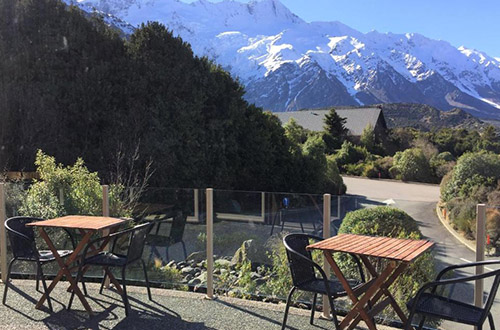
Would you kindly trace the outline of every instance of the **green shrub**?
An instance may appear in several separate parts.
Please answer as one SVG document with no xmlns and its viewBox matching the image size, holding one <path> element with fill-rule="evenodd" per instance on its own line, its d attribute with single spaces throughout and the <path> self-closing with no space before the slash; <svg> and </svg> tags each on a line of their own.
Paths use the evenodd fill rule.
<svg viewBox="0 0 500 330">
<path fill-rule="evenodd" d="M 327 169 L 325 177 L 325 187 L 324 191 L 329 192 L 335 195 L 343 195 L 346 191 L 346 187 L 340 174 L 340 172 L 334 157 L 333 155 L 328 155 L 326 159 L 327 161 Z"/>
<path fill-rule="evenodd" d="M 459 158 L 456 165 L 452 171 L 449 178 L 443 179 L 441 183 L 441 198 L 446 202 L 456 197 L 470 197 L 475 187 L 480 186 L 487 186 L 491 187 L 495 186 L 500 178 L 500 155 L 495 154 L 488 152 L 477 152 L 475 153 L 466 153 Z"/>
<path fill-rule="evenodd" d="M 370 154 L 365 147 L 357 146 L 352 143 L 348 141 L 344 141 L 341 147 L 335 155 L 335 159 L 340 169 L 344 170 L 347 164 L 355 164 L 360 161 L 369 159 Z"/>
<path fill-rule="evenodd" d="M 390 170 L 393 165 L 393 157 L 388 156 L 386 157 L 380 158 L 375 160 L 374 165 L 380 174 L 381 178 L 391 178 L 390 171 Z"/>
<path fill-rule="evenodd" d="M 384 206 L 358 210 L 347 213 L 339 229 L 339 233 L 347 233 L 398 238 L 420 239 L 422 235 L 415 220 L 405 212 L 398 209 Z M 401 306 L 404 306 L 408 299 L 415 294 L 422 285 L 434 279 L 435 275 L 434 259 L 431 253 L 427 252 L 416 260 L 410 266 L 397 280 L 391 288 L 395 298 Z M 357 276 L 357 268 L 352 259 L 344 254 L 336 254 L 335 257 L 341 269 L 348 275 L 352 277 Z M 384 269 L 387 264 L 385 260 L 379 261 L 375 263 L 378 272 Z M 386 312 L 392 313 L 392 309 Z"/>
<path fill-rule="evenodd" d="M 102 190 L 99 178 L 96 172 L 90 172 L 84 164 L 83 160 L 79 158 L 74 165 L 65 167 L 61 164 L 56 164 L 55 158 L 47 155 L 40 150 L 37 153 L 35 163 L 37 172 L 39 176 L 40 180 L 35 180 L 28 190 L 26 196 L 19 210 L 22 215 L 50 218 L 69 214 L 102 215 Z M 112 186 L 110 190 L 110 211 L 112 216 L 130 216 L 130 210 L 123 209 L 120 197 L 123 189 L 118 186 Z M 62 204 L 59 198 L 61 192 L 63 197 Z"/>
<path fill-rule="evenodd" d="M 406 150 L 402 152 L 397 152 L 394 157 L 394 166 L 397 170 L 401 177 L 402 181 L 434 182 L 435 180 L 432 173 L 429 162 L 426 157 L 423 151 L 419 148 L 412 148 Z"/>
</svg>

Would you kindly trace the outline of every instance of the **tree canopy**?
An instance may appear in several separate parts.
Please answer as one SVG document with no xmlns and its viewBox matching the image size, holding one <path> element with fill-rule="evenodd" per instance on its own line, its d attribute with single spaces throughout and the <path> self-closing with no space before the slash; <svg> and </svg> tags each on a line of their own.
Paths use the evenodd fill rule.
<svg viewBox="0 0 500 330">
<path fill-rule="evenodd" d="M 144 167 L 151 159 L 154 172 L 150 185 L 177 187 L 202 187 L 211 186 L 216 188 L 282 191 L 322 192 L 324 173 L 309 175 L 307 187 L 302 185 L 303 181 L 293 175 L 297 173 L 314 173 L 317 163 L 309 161 L 310 155 L 291 152 L 291 144 L 277 118 L 246 102 L 242 86 L 225 71 L 207 58 L 194 56 L 190 46 L 160 23 L 152 22 L 142 25 L 126 40 L 118 32 L 106 26 L 99 16 L 89 17 L 77 8 L 68 6 L 57 0 L 8 0 L 0 2 L 0 146 L 0 168 L 11 170 L 32 170 L 36 152 L 39 148 L 63 164 L 72 164 L 81 156 L 90 170 L 99 172 L 99 177 L 106 181 L 112 176 L 119 154 L 130 158 L 139 150 L 138 166 Z"/>
</svg>

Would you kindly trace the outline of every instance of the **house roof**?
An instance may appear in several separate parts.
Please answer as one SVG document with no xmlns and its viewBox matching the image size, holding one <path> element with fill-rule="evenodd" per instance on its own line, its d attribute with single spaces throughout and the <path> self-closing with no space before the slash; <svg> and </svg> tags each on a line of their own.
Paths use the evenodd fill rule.
<svg viewBox="0 0 500 330">
<path fill-rule="evenodd" d="M 356 136 L 361 136 L 363 129 L 370 123 L 375 129 L 379 117 L 384 114 L 380 108 L 353 108 L 351 109 L 336 109 L 337 114 L 341 117 L 346 119 L 345 127 L 349 130 L 349 135 Z M 283 124 L 287 123 L 292 116 L 297 122 L 301 126 L 312 131 L 322 131 L 325 125 L 324 121 L 325 115 L 329 113 L 330 109 L 316 109 L 314 110 L 306 110 L 287 112 L 275 112 L 274 114 L 280 119 Z M 385 125 L 385 118 L 383 122 Z"/>
</svg>

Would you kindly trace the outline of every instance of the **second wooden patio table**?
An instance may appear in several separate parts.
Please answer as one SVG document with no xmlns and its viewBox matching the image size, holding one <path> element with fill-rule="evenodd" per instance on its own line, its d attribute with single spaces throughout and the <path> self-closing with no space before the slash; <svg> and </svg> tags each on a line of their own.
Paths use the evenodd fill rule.
<svg viewBox="0 0 500 330">
<path fill-rule="evenodd" d="M 36 305 L 38 309 L 42 306 L 47 297 L 64 275 L 70 284 L 70 289 L 73 290 L 80 300 L 88 313 L 92 314 L 91 308 L 77 284 L 71 273 L 72 268 L 71 266 L 75 261 L 94 233 L 99 231 L 108 230 L 112 231 L 125 222 L 126 220 L 116 218 L 95 216 L 79 216 L 72 215 L 63 217 L 29 223 L 27 226 L 31 226 L 38 227 L 41 236 L 45 241 L 53 254 L 60 268 L 56 276 L 46 291 L 42 296 Z M 71 255 L 64 259 L 58 254 L 57 249 L 44 228 L 64 228 L 77 230 L 83 236 Z M 93 247 L 91 253 L 95 254 L 103 250 L 109 242 L 105 240 L 100 246 Z"/>
<path fill-rule="evenodd" d="M 416 240 L 348 234 L 341 234 L 308 246 L 310 250 L 315 249 L 322 250 L 330 266 L 346 291 L 353 304 L 352 308 L 340 324 L 340 329 L 352 329 L 363 319 L 370 330 L 377 329 L 372 318 L 390 304 L 403 323 L 407 323 L 407 318 L 388 289 L 392 283 L 405 271 L 412 261 L 434 245 L 434 243 L 427 240 Z M 359 256 L 372 278 L 365 286 L 354 292 L 332 256 L 332 252 L 340 252 L 351 253 Z M 389 260 L 385 269 L 379 274 L 374 266 L 370 261 L 369 257 L 382 258 Z M 382 296 L 387 298 L 376 304 Z M 360 293 L 364 294 L 359 299 Z"/>
</svg>

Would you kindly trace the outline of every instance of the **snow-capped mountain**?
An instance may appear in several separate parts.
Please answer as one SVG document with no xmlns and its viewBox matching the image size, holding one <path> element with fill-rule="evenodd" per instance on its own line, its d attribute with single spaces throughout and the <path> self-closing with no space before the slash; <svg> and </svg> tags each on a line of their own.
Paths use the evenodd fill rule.
<svg viewBox="0 0 500 330">
<path fill-rule="evenodd" d="M 479 51 L 462 47 L 457 48 L 444 41 L 433 40 L 415 33 L 399 34 L 371 32 L 364 34 L 338 22 L 306 22 L 293 13 L 277 0 L 264 0 L 245 3 L 230 0 L 214 3 L 204 0 L 188 4 L 178 0 L 65 0 L 77 4 L 86 10 L 99 10 L 134 26 L 149 21 L 160 21 L 191 44 L 195 54 L 208 56 L 227 69 L 245 85 L 247 100 L 270 110 L 281 111 L 337 105 L 358 105 L 378 103 L 411 102 L 428 104 L 444 110 L 459 107 L 479 117 L 500 118 L 500 58 L 496 58 Z"/>
</svg>

